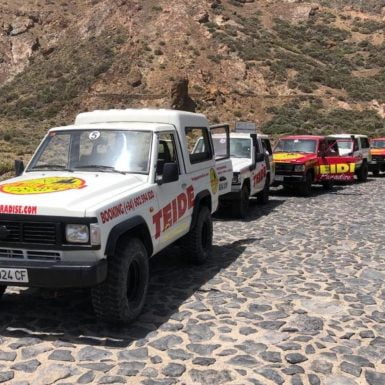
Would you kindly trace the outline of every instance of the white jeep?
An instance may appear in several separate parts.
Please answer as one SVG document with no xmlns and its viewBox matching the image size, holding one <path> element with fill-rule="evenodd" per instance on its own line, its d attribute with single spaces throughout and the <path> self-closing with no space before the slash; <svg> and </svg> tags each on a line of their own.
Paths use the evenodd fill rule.
<svg viewBox="0 0 385 385">
<path fill-rule="evenodd" d="M 257 134 L 254 129 L 253 133 L 243 132 L 234 132 L 230 133 L 230 146 L 229 150 L 233 169 L 233 174 L 231 191 L 221 196 L 220 199 L 224 206 L 230 205 L 233 215 L 243 219 L 247 214 L 250 196 L 256 196 L 259 203 L 264 204 L 268 202 L 269 196 L 269 188 L 274 179 L 274 164 L 272 158 L 272 148 L 268 136 L 261 134 Z M 227 143 L 226 134 L 213 134 L 214 151 L 219 154 L 225 153 Z M 200 150 L 203 144 L 203 138 L 199 138 L 195 151 Z"/>
<path fill-rule="evenodd" d="M 180 244 L 190 261 L 201 264 L 210 256 L 213 232 L 211 214 L 217 210 L 219 195 L 231 190 L 232 167 L 229 155 L 224 154 L 219 161 L 215 159 L 210 127 L 204 115 L 172 110 L 128 109 L 90 112 L 78 114 L 74 125 L 50 129 L 27 166 L 20 176 L 0 183 L 0 294 L 4 292 L 6 285 L 59 288 L 68 287 L 92 287 L 92 299 L 95 312 L 99 318 L 111 322 L 129 322 L 139 315 L 144 303 L 149 279 L 149 258 L 177 240 L 183 240 Z M 205 150 L 193 153 L 196 140 L 203 137 Z"/>
<path fill-rule="evenodd" d="M 330 137 L 338 139 L 337 140 L 339 151 L 339 155 L 343 156 L 347 155 L 351 155 L 356 158 L 355 167 L 355 173 L 359 181 L 364 182 L 367 180 L 369 168 L 369 163 L 371 162 L 372 158 L 370 150 L 370 143 L 368 137 L 369 136 L 357 134 L 337 134 L 335 135 L 330 135 Z"/>
</svg>

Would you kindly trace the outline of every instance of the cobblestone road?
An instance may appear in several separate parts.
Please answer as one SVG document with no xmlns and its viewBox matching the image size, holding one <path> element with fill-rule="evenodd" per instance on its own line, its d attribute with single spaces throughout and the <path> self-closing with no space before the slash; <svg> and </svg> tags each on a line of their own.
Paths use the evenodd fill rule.
<svg viewBox="0 0 385 385">
<path fill-rule="evenodd" d="M 0 305 L 0 382 L 16 385 L 79 384 L 120 384 L 167 385 L 171 384 L 308 385 L 385 385 L 385 207 L 384 203 L 385 177 L 362 184 L 340 187 L 327 195 L 317 188 L 311 198 L 289 197 L 277 191 L 265 208 L 252 205 L 248 219 L 244 221 L 227 221 L 218 217 L 215 222 L 215 245 L 213 261 L 202 267 L 185 266 L 177 249 L 171 249 L 151 262 L 152 276 L 150 290 L 145 309 L 139 320 L 129 327 L 109 329 L 94 322 L 89 296 L 86 291 L 69 291 L 60 293 L 54 298 L 52 294 L 30 289 L 9 288 Z"/>
</svg>

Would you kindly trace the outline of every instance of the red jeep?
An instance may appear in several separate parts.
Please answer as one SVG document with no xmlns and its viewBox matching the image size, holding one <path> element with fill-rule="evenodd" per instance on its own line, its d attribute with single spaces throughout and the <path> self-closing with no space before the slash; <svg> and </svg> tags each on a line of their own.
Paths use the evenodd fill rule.
<svg viewBox="0 0 385 385">
<path fill-rule="evenodd" d="M 341 156 L 339 153 L 338 143 L 335 138 L 323 136 L 305 135 L 292 135 L 281 137 L 274 148 L 275 176 L 275 184 L 298 189 L 302 196 L 310 196 L 312 184 L 321 184 L 328 189 L 332 186 L 333 181 L 354 181 L 355 158 L 351 156 Z"/>
</svg>

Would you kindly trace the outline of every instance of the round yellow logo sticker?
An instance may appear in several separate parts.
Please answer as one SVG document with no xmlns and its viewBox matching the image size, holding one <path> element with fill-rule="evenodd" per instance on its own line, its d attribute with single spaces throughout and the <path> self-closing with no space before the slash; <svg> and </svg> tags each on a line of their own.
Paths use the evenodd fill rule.
<svg viewBox="0 0 385 385">
<path fill-rule="evenodd" d="M 216 169 L 211 168 L 210 171 L 210 182 L 212 190 L 213 193 L 216 194 L 218 190 L 219 182 L 217 174 L 215 170 Z"/>
<path fill-rule="evenodd" d="M 34 179 L 11 183 L 0 185 L 0 191 L 5 193 L 18 195 L 41 194 L 59 192 L 76 189 L 80 189 L 86 187 L 86 182 L 82 179 L 78 178 L 64 177 L 49 177 L 45 178 Z"/>
</svg>

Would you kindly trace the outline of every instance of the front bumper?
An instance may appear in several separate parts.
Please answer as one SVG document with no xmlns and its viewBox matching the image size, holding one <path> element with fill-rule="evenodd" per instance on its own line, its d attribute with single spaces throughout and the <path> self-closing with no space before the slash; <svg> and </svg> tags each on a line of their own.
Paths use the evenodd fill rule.
<svg viewBox="0 0 385 385">
<path fill-rule="evenodd" d="M 302 173 L 289 173 L 291 174 L 285 173 L 276 173 L 275 176 L 274 180 L 274 184 L 289 184 L 302 183 L 306 181 L 306 176 Z"/>
<path fill-rule="evenodd" d="M 380 159 L 382 160 L 372 160 L 372 161 L 368 163 L 368 167 L 369 171 L 374 171 L 378 170 L 381 171 L 385 171 L 385 159 Z"/>
<path fill-rule="evenodd" d="M 81 288 L 94 286 L 104 281 L 107 275 L 107 261 L 104 259 L 93 263 L 53 262 L 18 261 L 6 260 L 0 261 L 0 270 L 5 268 L 20 269 L 26 269 L 28 273 L 29 282 L 5 282 L 0 280 L 0 285 L 35 287 L 50 288 Z"/>
</svg>

